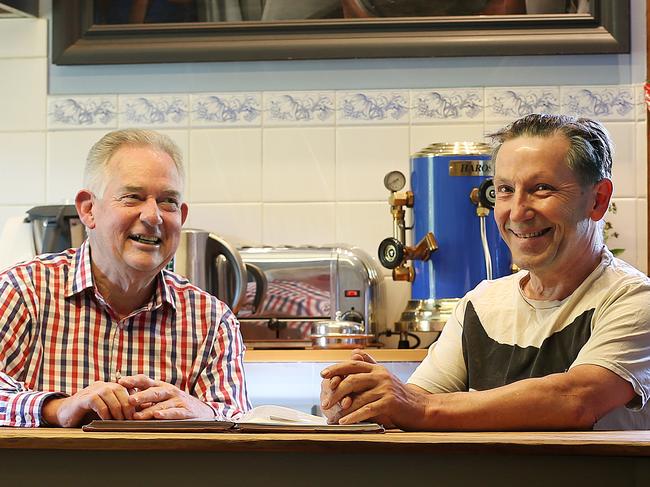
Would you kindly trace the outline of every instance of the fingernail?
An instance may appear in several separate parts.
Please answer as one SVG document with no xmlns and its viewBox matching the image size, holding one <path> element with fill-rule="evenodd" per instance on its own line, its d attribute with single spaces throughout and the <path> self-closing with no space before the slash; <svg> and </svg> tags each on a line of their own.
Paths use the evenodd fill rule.
<svg viewBox="0 0 650 487">
<path fill-rule="evenodd" d="M 321 372 L 321 377 L 326 378 L 330 373 L 329 369 L 323 369 Z"/>
</svg>

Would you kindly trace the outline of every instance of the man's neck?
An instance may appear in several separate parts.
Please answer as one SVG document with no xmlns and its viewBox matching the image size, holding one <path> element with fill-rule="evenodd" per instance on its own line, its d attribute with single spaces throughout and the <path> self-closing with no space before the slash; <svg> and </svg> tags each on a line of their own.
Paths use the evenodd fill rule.
<svg viewBox="0 0 650 487">
<path fill-rule="evenodd" d="M 124 276 L 117 280 L 112 280 L 92 261 L 91 266 L 94 284 L 96 289 L 120 320 L 127 316 L 134 311 L 142 307 L 150 300 L 153 293 L 156 281 L 155 277 L 147 282 L 131 280 Z"/>
<path fill-rule="evenodd" d="M 596 251 L 586 252 L 569 266 L 561 273 L 554 272 L 544 273 L 539 273 L 531 270 L 527 279 L 522 284 L 522 289 L 525 296 L 530 299 L 545 301 L 557 301 L 565 299 L 573 293 L 599 265 L 602 257 L 602 248 Z"/>
</svg>

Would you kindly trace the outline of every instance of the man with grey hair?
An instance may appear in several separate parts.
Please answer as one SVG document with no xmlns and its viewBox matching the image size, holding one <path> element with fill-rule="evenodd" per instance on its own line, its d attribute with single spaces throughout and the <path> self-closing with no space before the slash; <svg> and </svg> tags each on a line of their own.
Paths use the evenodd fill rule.
<svg viewBox="0 0 650 487">
<path fill-rule="evenodd" d="M 75 206 L 89 236 L 80 248 L 38 256 L 0 273 L 0 391 L 0 426 L 79 426 L 94 418 L 121 420 L 211 418 L 225 420 L 236 419 L 249 408 L 242 363 L 244 349 L 237 319 L 225 304 L 165 268 L 175 254 L 189 209 L 183 199 L 183 168 L 179 149 L 166 135 L 150 131 L 129 129 L 108 133 L 91 148 L 86 165 L 83 189 L 76 194 Z"/>
<path fill-rule="evenodd" d="M 357 349 L 350 360 L 322 370 L 321 405 L 330 422 L 349 423 L 368 420 L 412 430 L 650 429 L 650 279 L 615 256 L 604 246 L 601 222 L 607 211 L 613 189 L 611 180 L 612 144 L 605 128 L 596 121 L 565 116 L 533 114 L 522 118 L 493 135 L 497 143 L 495 151 L 495 219 L 520 273 L 481 283 L 460 300 L 437 341 L 430 348 L 427 356 L 405 385 L 373 360 L 369 354 Z"/>
</svg>

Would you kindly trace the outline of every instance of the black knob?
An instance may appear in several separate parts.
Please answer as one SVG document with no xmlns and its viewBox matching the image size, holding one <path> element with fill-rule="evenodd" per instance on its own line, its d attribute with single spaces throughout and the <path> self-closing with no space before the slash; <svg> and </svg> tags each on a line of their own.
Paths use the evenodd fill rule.
<svg viewBox="0 0 650 487">
<path fill-rule="evenodd" d="M 484 180 L 479 187 L 478 194 L 478 198 L 480 203 L 483 207 L 492 209 L 494 207 L 496 199 L 496 192 L 492 178 L 487 178 L 489 179 Z"/>
<path fill-rule="evenodd" d="M 378 258 L 383 266 L 388 269 L 393 269 L 399 266 L 403 262 L 405 253 L 404 246 L 400 241 L 392 237 L 388 237 L 381 242 L 378 249 Z"/>
</svg>

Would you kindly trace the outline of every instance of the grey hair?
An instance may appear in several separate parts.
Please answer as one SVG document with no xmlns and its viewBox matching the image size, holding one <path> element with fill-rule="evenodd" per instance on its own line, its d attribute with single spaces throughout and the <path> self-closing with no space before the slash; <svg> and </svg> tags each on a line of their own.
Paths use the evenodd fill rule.
<svg viewBox="0 0 650 487">
<path fill-rule="evenodd" d="M 106 170 L 110 160 L 118 150 L 124 146 L 148 146 L 168 154 L 174 162 L 183 183 L 185 178 L 184 169 L 181 151 L 174 141 L 166 135 L 155 131 L 140 129 L 130 128 L 110 132 L 106 134 L 92 146 L 87 156 L 84 174 L 84 186 L 100 197 L 103 193 L 106 185 Z"/>
<path fill-rule="evenodd" d="M 611 178 L 613 154 L 613 144 L 609 133 L 600 122 L 586 118 L 577 118 L 565 115 L 537 114 L 530 114 L 516 120 L 504 128 L 488 136 L 497 143 L 493 150 L 493 160 L 495 160 L 499 150 L 505 142 L 522 136 L 535 137 L 551 137 L 557 134 L 563 134 L 568 140 L 570 145 L 567 152 L 566 161 L 568 166 L 574 173 L 583 187 L 591 186 L 606 178 Z"/>
</svg>

